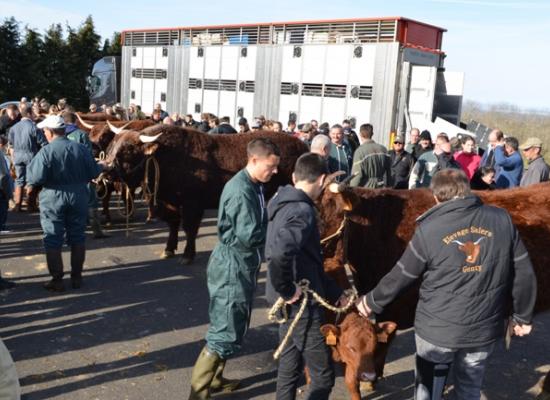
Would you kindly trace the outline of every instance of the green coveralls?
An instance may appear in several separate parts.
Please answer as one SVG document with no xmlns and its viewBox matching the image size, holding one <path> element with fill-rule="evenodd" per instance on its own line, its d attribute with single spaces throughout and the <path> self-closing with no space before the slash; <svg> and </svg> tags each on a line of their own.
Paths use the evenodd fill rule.
<svg viewBox="0 0 550 400">
<path fill-rule="evenodd" d="M 66 130 L 67 134 L 67 138 L 83 145 L 90 151 L 90 154 L 92 154 L 92 144 L 89 139 L 88 134 L 83 131 L 79 129 L 72 129 L 73 125 L 69 125 Z M 91 182 L 87 185 L 89 192 L 89 199 L 88 204 L 90 208 L 95 208 L 98 206 L 98 202 L 95 184 Z"/>
<path fill-rule="evenodd" d="M 40 150 L 32 160 L 28 167 L 27 174 L 27 182 L 32 186 L 43 186 L 40 196 L 40 219 L 44 236 L 44 244 L 47 249 L 60 249 L 63 245 L 65 233 L 69 245 L 81 244 L 85 242 L 85 233 L 89 195 L 87 185 L 90 180 L 98 176 L 102 169 L 95 161 L 88 150 L 84 146 L 69 140 L 65 137 L 58 137 Z"/>
<path fill-rule="evenodd" d="M 219 240 L 210 257 L 207 270 L 207 280 L 210 299 L 209 309 L 210 324 L 206 335 L 207 347 L 225 360 L 239 350 L 250 321 L 253 297 L 264 248 L 267 224 L 267 218 L 262 186 L 253 182 L 245 168 L 232 178 L 224 187 L 220 201 L 218 215 L 218 236 Z"/>
</svg>

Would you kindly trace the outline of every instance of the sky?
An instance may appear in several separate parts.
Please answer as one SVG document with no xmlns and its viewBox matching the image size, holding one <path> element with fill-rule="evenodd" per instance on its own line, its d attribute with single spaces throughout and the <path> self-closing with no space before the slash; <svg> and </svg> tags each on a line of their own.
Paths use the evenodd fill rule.
<svg viewBox="0 0 550 400">
<path fill-rule="evenodd" d="M 62 2 L 47 0 L 0 0 L 0 19 L 13 15 L 22 25 L 43 30 L 55 22 L 77 27 L 88 15 L 92 15 L 98 31 L 104 38 L 110 37 L 114 31 L 136 28 L 147 28 L 302 20 L 397 16 L 411 18 L 448 29 L 443 38 L 443 50 L 447 55 L 444 66 L 450 71 L 461 71 L 465 73 L 464 99 L 490 104 L 508 103 L 527 109 L 539 109 L 550 110 L 550 0 L 331 0 L 278 0 L 272 1 L 254 0 L 214 0 L 191 2 L 182 2 L 159 0 L 107 1 L 103 0 Z"/>
</svg>

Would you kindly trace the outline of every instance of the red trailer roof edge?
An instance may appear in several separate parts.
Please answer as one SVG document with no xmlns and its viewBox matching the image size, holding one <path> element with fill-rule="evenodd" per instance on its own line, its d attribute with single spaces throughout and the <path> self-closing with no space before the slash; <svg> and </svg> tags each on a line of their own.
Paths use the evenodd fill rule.
<svg viewBox="0 0 550 400">
<path fill-rule="evenodd" d="M 253 23 L 235 24 L 213 25 L 182 26 L 176 27 L 152 28 L 139 29 L 135 28 L 122 30 L 122 35 L 127 32 L 141 32 L 160 31 L 183 30 L 189 29 L 193 30 L 206 29 L 211 29 L 230 28 L 241 27 L 264 26 L 293 25 L 315 24 L 330 23 L 341 23 L 348 22 L 352 23 L 357 22 L 384 21 L 406 21 L 415 23 L 440 30 L 442 32 L 447 32 L 447 29 L 412 19 L 403 17 L 381 17 L 379 18 L 361 18 L 312 20 L 269 22 Z"/>
</svg>

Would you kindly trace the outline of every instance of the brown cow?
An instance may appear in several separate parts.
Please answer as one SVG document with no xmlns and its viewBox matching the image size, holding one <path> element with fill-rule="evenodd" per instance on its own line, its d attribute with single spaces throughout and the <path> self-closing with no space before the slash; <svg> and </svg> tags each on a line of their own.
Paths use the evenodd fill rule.
<svg viewBox="0 0 550 400">
<path fill-rule="evenodd" d="M 355 310 L 346 314 L 342 322 L 337 325 L 326 324 L 321 327 L 321 331 L 325 337 L 327 344 L 331 347 L 333 359 L 345 365 L 345 382 L 353 400 L 360 400 L 360 381 L 374 382 L 377 376 L 382 376 L 388 347 L 395 335 L 397 325 L 392 322 L 373 323 L 369 319 L 361 317 Z"/>
<path fill-rule="evenodd" d="M 335 194 L 327 190 L 323 193 L 320 203 L 323 237 L 342 230 L 342 232 L 324 245 L 325 270 L 344 287 L 348 285 L 343 265 L 347 261 L 354 272 L 355 284 L 360 294 L 370 291 L 394 265 L 403 253 L 416 228 L 415 219 L 436 204 L 430 191 L 426 189 L 418 189 L 407 191 L 384 189 L 373 190 L 357 188 L 347 188 L 340 193 Z M 547 250 L 550 246 L 550 182 L 527 187 L 498 191 L 474 192 L 486 203 L 507 209 L 510 214 L 531 257 L 537 278 L 538 296 L 535 308 L 536 313 L 550 308 L 550 269 L 550 254 Z M 378 321 L 395 321 L 400 329 L 412 327 L 418 296 L 418 286 L 410 289 L 399 297 L 378 316 Z"/>
<path fill-rule="evenodd" d="M 155 162 L 146 163 L 148 159 L 158 162 L 160 179 L 158 183 L 157 206 L 157 215 L 168 223 L 170 232 L 163 257 L 173 257 L 177 246 L 180 221 L 186 234 L 187 243 L 181 261 L 189 264 L 195 257 L 195 241 L 205 208 L 217 208 L 224 184 L 247 164 L 246 145 L 253 139 L 259 137 L 269 138 L 279 146 L 282 154 L 278 172 L 266 187 L 266 197 L 274 194 L 278 186 L 291 182 L 291 176 L 296 159 L 308 150 L 307 146 L 299 140 L 284 134 L 269 132 L 259 132 L 252 134 L 210 135 L 190 129 L 174 126 L 159 125 L 144 129 L 142 133 L 127 131 L 120 134 L 122 140 L 111 143 L 106 160 L 112 171 L 119 175 L 131 188 L 139 186 L 144 178 L 145 166 L 149 165 L 148 178 L 150 190 L 154 192 L 155 174 Z"/>
<path fill-rule="evenodd" d="M 103 112 L 90 113 L 86 113 L 78 112 L 76 113 L 78 117 L 78 118 L 86 121 L 95 122 L 104 122 L 108 120 L 111 121 L 117 121 L 118 119 L 116 116 L 107 114 Z"/>
</svg>

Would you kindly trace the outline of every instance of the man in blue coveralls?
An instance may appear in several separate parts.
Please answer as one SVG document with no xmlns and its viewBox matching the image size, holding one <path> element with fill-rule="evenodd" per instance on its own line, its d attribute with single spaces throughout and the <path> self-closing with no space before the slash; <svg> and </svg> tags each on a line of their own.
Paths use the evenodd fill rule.
<svg viewBox="0 0 550 400">
<path fill-rule="evenodd" d="M 71 279 L 73 288 L 78 289 L 82 283 L 82 270 L 85 257 L 85 231 L 89 197 L 87 185 L 91 180 L 99 175 L 102 169 L 95 161 L 86 147 L 70 140 L 65 135 L 65 123 L 61 116 L 53 115 L 38 124 L 38 128 L 42 129 L 49 144 L 39 151 L 28 166 L 27 180 L 31 186 L 43 186 L 40 196 L 40 217 L 44 240 L 48 269 L 52 279 L 43 286 L 49 291 L 64 291 L 63 276 L 63 265 L 61 251 L 66 233 L 67 242 L 71 247 Z"/>
</svg>

